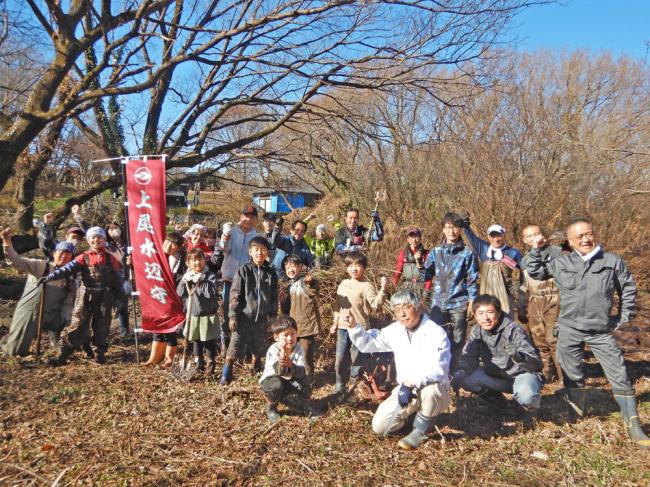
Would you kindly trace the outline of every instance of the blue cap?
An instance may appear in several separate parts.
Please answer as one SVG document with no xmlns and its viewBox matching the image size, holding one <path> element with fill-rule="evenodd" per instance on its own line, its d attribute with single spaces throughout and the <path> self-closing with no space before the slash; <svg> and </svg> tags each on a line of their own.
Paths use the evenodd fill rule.
<svg viewBox="0 0 650 487">
<path fill-rule="evenodd" d="M 56 245 L 55 250 L 56 251 L 65 251 L 70 253 L 74 253 L 75 248 L 75 244 L 65 241 L 61 241 Z"/>
</svg>

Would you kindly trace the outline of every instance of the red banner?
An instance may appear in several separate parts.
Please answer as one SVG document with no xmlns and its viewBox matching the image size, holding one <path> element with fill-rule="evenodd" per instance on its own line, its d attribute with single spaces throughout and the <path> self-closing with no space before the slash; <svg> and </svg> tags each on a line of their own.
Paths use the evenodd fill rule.
<svg viewBox="0 0 650 487">
<path fill-rule="evenodd" d="M 126 182 L 130 241 L 136 288 L 138 293 L 142 311 L 142 328 L 144 332 L 165 333 L 173 332 L 185 319 L 182 303 L 176 292 L 176 288 L 167 257 L 162 250 L 165 236 L 166 212 L 165 161 L 159 157 L 152 158 L 145 157 L 141 160 L 126 160 Z"/>
</svg>

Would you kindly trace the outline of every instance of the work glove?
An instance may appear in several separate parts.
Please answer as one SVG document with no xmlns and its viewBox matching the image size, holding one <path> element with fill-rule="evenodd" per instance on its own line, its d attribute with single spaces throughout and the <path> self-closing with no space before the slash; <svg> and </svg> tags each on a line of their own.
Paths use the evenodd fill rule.
<svg viewBox="0 0 650 487">
<path fill-rule="evenodd" d="M 414 396 L 413 392 L 413 388 L 407 386 L 403 384 L 399 387 L 398 396 L 398 401 L 401 407 L 407 407 Z"/>
<path fill-rule="evenodd" d="M 513 354 L 512 353 L 511 359 L 512 357 L 513 362 L 521 364 L 522 363 L 526 360 L 526 355 L 523 353 L 519 351 L 518 351 Z"/>
<path fill-rule="evenodd" d="M 280 228 L 282 228 L 284 224 L 285 221 L 283 216 L 279 216 L 275 221 L 276 225 Z"/>
<path fill-rule="evenodd" d="M 458 394 L 459 391 L 466 376 L 466 371 L 462 369 L 458 369 L 452 376 L 451 382 L 451 386 L 456 393 Z"/>
<path fill-rule="evenodd" d="M 231 233 L 233 225 L 231 222 L 227 222 L 223 224 L 222 228 L 222 232 L 224 236 L 229 236 Z"/>
<path fill-rule="evenodd" d="M 458 213 L 460 214 L 458 215 L 462 218 L 463 222 L 463 228 L 469 228 L 471 223 L 470 218 L 470 214 L 467 212 Z"/>
<path fill-rule="evenodd" d="M 380 220 L 379 212 L 375 210 L 374 210 L 370 212 L 370 215 L 373 221 L 377 221 Z"/>
<path fill-rule="evenodd" d="M 46 278 L 45 276 L 38 279 L 37 284 L 38 286 L 42 286 L 47 282 L 47 276 Z"/>
</svg>

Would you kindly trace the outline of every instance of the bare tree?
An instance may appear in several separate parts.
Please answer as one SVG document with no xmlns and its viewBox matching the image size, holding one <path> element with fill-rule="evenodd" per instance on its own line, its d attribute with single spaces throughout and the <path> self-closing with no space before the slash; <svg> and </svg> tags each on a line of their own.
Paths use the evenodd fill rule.
<svg viewBox="0 0 650 487">
<path fill-rule="evenodd" d="M 27 0 L 31 21 L 37 21 L 50 43 L 48 63 L 23 103 L 15 111 L 0 114 L 8 122 L 0 134 L 0 189 L 14 172 L 19 156 L 47 125 L 63 118 L 73 119 L 88 137 L 114 152 L 99 124 L 91 122 L 89 109 L 98 120 L 97 100 L 110 97 L 122 105 L 126 139 L 120 150 L 168 154 L 171 167 L 192 167 L 209 160 L 217 172 L 240 159 L 232 152 L 257 148 L 262 140 L 296 117 L 311 110 L 310 101 L 339 89 L 385 91 L 398 87 L 414 86 L 434 97 L 457 76 L 440 73 L 435 79 L 428 76 L 431 65 L 474 71 L 511 18 L 530 1 L 520 0 L 452 0 L 448 2 L 337 0 L 325 3 L 306 0 L 252 0 L 224 2 L 213 0 L 144 0 L 127 2 L 119 9 L 109 1 L 71 0 L 67 2 Z M 70 201 L 59 211 L 62 217 L 72 203 L 82 201 L 120 184 L 118 176 L 100 181 Z M 86 55 L 91 48 L 96 54 L 96 61 Z M 62 92 L 65 83 L 71 88 Z"/>
<path fill-rule="evenodd" d="M 481 230 L 496 222 L 503 223 L 516 237 L 526 223 L 535 222 L 559 229 L 571 213 L 587 213 L 595 217 L 605 242 L 620 250 L 646 247 L 650 217 L 644 192 L 650 188 L 650 80 L 646 64 L 625 58 L 576 52 L 564 55 L 543 53 L 504 56 L 489 70 L 496 75 L 489 90 L 466 93 L 474 85 L 457 83 L 443 101 L 431 98 L 428 93 L 411 89 L 366 93 L 363 97 L 341 92 L 333 104 L 332 98 L 320 100 L 321 117 L 306 117 L 270 137 L 267 143 L 288 158 L 287 171 L 294 160 L 308 164 L 323 186 L 342 195 L 355 194 L 359 205 L 370 208 L 375 187 L 386 189 L 389 195 L 383 214 L 400 225 L 421 224 L 435 228 L 440 215 L 449 210 L 468 210 Z M 337 109 L 340 116 L 327 117 Z"/>
</svg>

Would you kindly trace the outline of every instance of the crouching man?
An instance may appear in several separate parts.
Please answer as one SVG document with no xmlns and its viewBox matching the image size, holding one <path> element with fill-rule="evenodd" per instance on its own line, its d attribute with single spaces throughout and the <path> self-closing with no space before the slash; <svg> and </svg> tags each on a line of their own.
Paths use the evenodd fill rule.
<svg viewBox="0 0 650 487">
<path fill-rule="evenodd" d="M 452 386 L 457 390 L 461 387 L 480 396 L 483 401 L 495 407 L 504 408 L 508 405 L 502 393 L 512 393 L 515 400 L 525 411 L 534 411 L 539 408 L 541 399 L 540 393 L 543 385 L 541 373 L 543 366 L 538 351 L 532 344 L 523 328 L 502 312 L 500 301 L 494 296 L 482 294 L 473 301 L 473 310 L 477 323 L 472 329 L 464 349 L 459 368 L 453 375 Z"/>
<path fill-rule="evenodd" d="M 381 352 L 394 352 L 398 386 L 393 390 L 391 396 L 379 406 L 373 418 L 372 425 L 374 433 L 385 436 L 395 433 L 403 427 L 411 415 L 415 415 L 412 432 L 400 440 L 398 444 L 401 448 L 412 450 L 418 447 L 425 441 L 437 415 L 446 410 L 450 402 L 448 375 L 450 359 L 450 345 L 446 332 L 424 313 L 421 300 L 413 291 L 400 290 L 391 297 L 390 305 L 398 321 L 380 330 L 375 329 L 367 330 L 355 322 L 353 316 L 345 310 L 341 311 L 340 322 L 348 331 L 350 339 L 359 351 L 366 353 Z"/>
</svg>

